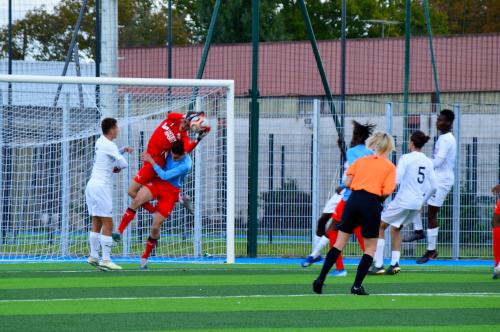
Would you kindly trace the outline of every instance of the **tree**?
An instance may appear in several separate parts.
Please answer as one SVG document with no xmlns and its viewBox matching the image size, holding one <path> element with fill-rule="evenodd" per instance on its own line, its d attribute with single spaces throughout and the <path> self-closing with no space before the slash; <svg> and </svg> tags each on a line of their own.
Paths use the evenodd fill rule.
<svg viewBox="0 0 500 332">
<path fill-rule="evenodd" d="M 500 1 L 496 0 L 463 0 L 459 1 L 453 0 L 431 0 L 435 7 L 446 15 L 448 19 L 448 29 L 451 34 L 467 34 L 490 33 L 496 33 L 500 32 L 500 20 L 497 19 L 500 15 Z"/>
<path fill-rule="evenodd" d="M 51 11 L 44 5 L 27 12 L 25 17 L 13 23 L 13 59 L 55 60 L 60 61 L 64 59 L 69 48 L 73 31 L 81 6 L 81 0 L 63 0 Z M 166 33 L 167 21 L 165 4 L 160 4 L 154 0 L 119 0 L 119 25 L 124 27 L 119 30 L 119 47 L 140 46 L 157 46 L 166 44 L 167 32 Z M 77 41 L 80 51 L 80 55 L 86 58 L 93 58 L 95 47 L 95 0 L 89 0 L 88 10 L 84 17 Z M 185 23 L 185 17 L 175 12 L 173 24 L 174 28 L 174 44 L 184 44 L 189 42 L 190 34 Z M 0 31 L 0 56 L 6 57 L 8 46 L 8 29 L 5 25 Z"/>
<path fill-rule="evenodd" d="M 347 2 L 347 38 L 379 37 L 381 28 L 366 21 L 374 19 L 399 21 L 400 25 L 386 28 L 385 36 L 404 36 L 405 7 L 405 0 L 357 0 Z M 260 41 L 282 41 L 305 40 L 307 36 L 303 18 L 296 0 L 261 0 L 260 27 Z M 219 19 L 217 23 L 213 41 L 219 43 L 249 42 L 251 38 L 251 0 L 233 0 L 223 2 Z M 341 0 L 308 0 L 306 4 L 317 39 L 322 40 L 339 38 L 341 33 Z M 204 41 L 208 28 L 215 0 L 178 0 L 179 9 L 192 19 L 188 24 L 195 41 Z M 421 1 L 412 1 L 412 32 L 417 35 L 426 33 L 425 17 Z M 433 32 L 439 34 L 447 33 L 447 14 L 441 13 L 431 2 L 430 11 Z"/>
<path fill-rule="evenodd" d="M 252 19 L 252 1 L 246 0 L 223 0 L 223 2 L 214 33 L 213 38 L 213 43 L 245 43 L 251 41 Z M 193 42 L 204 42 L 207 34 L 211 18 L 215 4 L 215 0 L 178 0 L 176 5 L 181 13 L 186 17 L 191 17 L 187 23 L 193 37 Z M 282 40 L 283 26 L 282 18 L 279 14 L 279 5 L 282 1 L 272 0 L 262 0 L 260 8 L 260 33 L 261 41 L 278 40 Z"/>
</svg>

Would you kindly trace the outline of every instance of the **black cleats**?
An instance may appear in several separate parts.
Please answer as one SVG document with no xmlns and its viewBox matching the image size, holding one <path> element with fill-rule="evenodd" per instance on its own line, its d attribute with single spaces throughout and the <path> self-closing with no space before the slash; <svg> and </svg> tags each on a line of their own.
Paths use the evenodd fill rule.
<svg viewBox="0 0 500 332">
<path fill-rule="evenodd" d="M 424 264 L 428 262 L 429 260 L 434 259 L 438 257 L 438 253 L 437 250 L 427 250 L 425 254 L 419 259 L 415 262 L 418 264 Z"/>
<path fill-rule="evenodd" d="M 356 295 L 369 295 L 361 285 L 359 288 L 352 286 L 351 290 L 351 294 Z"/>
<path fill-rule="evenodd" d="M 318 294 L 322 294 L 323 282 L 321 280 L 317 279 L 313 282 L 312 287 L 313 285 L 313 291 Z"/>
<path fill-rule="evenodd" d="M 411 242 L 421 240 L 425 238 L 425 235 L 423 231 L 421 232 L 414 232 L 407 237 L 403 238 L 402 241 L 403 242 Z"/>
</svg>

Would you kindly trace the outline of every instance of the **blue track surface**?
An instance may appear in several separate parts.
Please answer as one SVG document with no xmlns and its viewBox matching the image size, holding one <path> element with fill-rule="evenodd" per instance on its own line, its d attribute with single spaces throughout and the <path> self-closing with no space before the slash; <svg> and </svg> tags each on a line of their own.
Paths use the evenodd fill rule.
<svg viewBox="0 0 500 332">
<path fill-rule="evenodd" d="M 492 267 L 494 263 L 490 260 L 446 260 L 430 260 L 425 266 L 446 266 L 469 267 L 473 266 L 482 267 Z M 295 258 L 236 258 L 236 264 L 286 264 L 299 266 L 303 259 Z M 49 259 L 18 257 L 12 257 L 5 259 L 0 259 L 0 263 L 43 263 L 47 262 L 56 263 L 86 262 L 86 258 L 77 259 L 69 257 L 67 258 Z M 150 262 L 163 263 L 196 263 L 200 264 L 209 263 L 224 263 L 224 258 L 174 258 L 157 258 L 153 257 Z M 124 263 L 137 263 L 140 258 L 123 258 L 115 257 L 113 261 Z M 359 258 L 344 258 L 344 264 L 349 265 L 357 265 L 359 262 Z M 403 266 L 408 266 L 417 265 L 414 259 L 404 259 L 399 262 Z M 389 264 L 391 260 L 385 260 L 384 264 Z M 320 261 L 317 265 L 322 265 Z"/>
</svg>

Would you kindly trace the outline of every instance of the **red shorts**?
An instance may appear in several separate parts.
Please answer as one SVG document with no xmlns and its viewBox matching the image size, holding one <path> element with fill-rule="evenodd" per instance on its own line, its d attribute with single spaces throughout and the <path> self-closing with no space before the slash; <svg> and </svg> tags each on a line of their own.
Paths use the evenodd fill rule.
<svg viewBox="0 0 500 332">
<path fill-rule="evenodd" d="M 175 206 L 176 202 L 178 202 L 179 198 L 180 189 L 174 186 L 167 181 L 162 180 L 159 178 L 157 178 L 150 182 L 145 185 L 150 191 L 152 193 L 153 199 L 157 199 L 156 211 L 166 218 L 167 218 L 173 210 Z"/>
<path fill-rule="evenodd" d="M 145 185 L 154 180 L 157 176 L 157 174 L 154 169 L 151 163 L 145 162 L 134 178 L 134 181 L 142 185 Z M 161 167 L 163 167 L 165 163 L 165 158 L 162 156 L 152 156 L 152 157 L 157 164 Z"/>
<path fill-rule="evenodd" d="M 500 198 L 497 202 L 496 209 L 495 207 L 494 213 L 498 215 L 500 215 Z"/>
<path fill-rule="evenodd" d="M 342 198 L 339 203 L 337 205 L 335 210 L 332 214 L 332 218 L 334 221 L 334 222 L 338 223 L 341 221 L 344 210 L 345 204 L 345 202 Z"/>
</svg>

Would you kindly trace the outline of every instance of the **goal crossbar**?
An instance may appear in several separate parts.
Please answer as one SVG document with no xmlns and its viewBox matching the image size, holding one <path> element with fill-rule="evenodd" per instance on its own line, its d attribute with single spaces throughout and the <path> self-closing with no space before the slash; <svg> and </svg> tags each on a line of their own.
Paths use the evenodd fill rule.
<svg viewBox="0 0 500 332">
<path fill-rule="evenodd" d="M 28 75 L 10 75 L 0 74 L 0 82 L 15 83 L 34 83 L 57 84 L 74 84 L 97 85 L 115 85 L 138 86 L 148 86 L 181 87 L 226 87 L 229 91 L 233 90 L 233 96 L 234 94 L 234 80 L 220 80 L 198 79 L 172 79 L 150 78 L 136 78 L 114 77 L 86 77 L 54 76 Z"/>
</svg>

